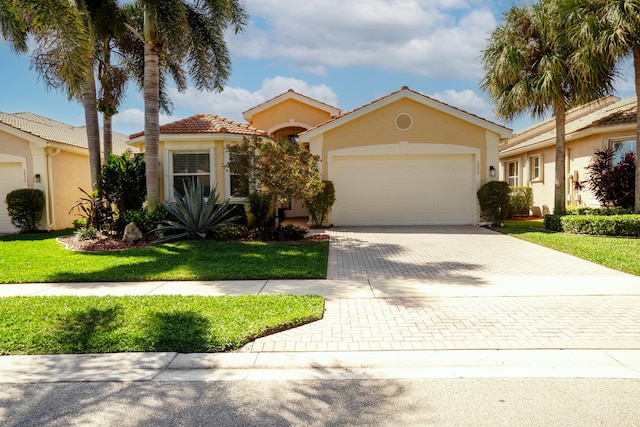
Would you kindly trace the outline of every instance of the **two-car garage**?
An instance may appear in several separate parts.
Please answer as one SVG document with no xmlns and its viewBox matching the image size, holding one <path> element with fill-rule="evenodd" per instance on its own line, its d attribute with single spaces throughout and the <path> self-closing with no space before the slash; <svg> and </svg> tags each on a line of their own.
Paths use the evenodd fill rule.
<svg viewBox="0 0 640 427">
<path fill-rule="evenodd" d="M 422 225 L 473 224 L 477 217 L 475 167 L 474 154 L 450 154 L 436 155 L 414 154 L 410 155 L 349 156 L 335 156 L 331 158 L 330 177 L 336 189 L 336 202 L 331 213 L 331 221 L 337 225 Z"/>
</svg>

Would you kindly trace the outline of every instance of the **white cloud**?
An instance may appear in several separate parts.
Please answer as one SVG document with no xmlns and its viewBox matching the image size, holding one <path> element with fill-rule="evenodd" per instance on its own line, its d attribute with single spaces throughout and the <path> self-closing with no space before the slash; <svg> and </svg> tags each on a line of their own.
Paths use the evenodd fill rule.
<svg viewBox="0 0 640 427">
<path fill-rule="evenodd" d="M 119 132 L 132 133 L 140 132 L 144 130 L 144 111 L 136 108 L 130 108 L 120 112 L 114 116 L 112 121 L 114 129 Z M 160 114 L 159 120 L 161 125 L 180 119 L 178 117 L 165 115 L 166 114 Z"/>
<path fill-rule="evenodd" d="M 495 119 L 491 105 L 488 101 L 477 95 L 474 91 L 470 90 L 454 91 L 456 90 L 445 90 L 445 91 L 438 93 L 429 96 L 449 105 L 489 120 L 495 121 Z"/>
<path fill-rule="evenodd" d="M 241 123 L 245 122 L 241 113 L 249 109 L 285 92 L 289 89 L 334 106 L 337 106 L 337 97 L 331 88 L 326 85 L 312 85 L 303 80 L 280 76 L 264 80 L 259 90 L 252 92 L 243 88 L 226 87 L 221 93 L 199 91 L 191 87 L 182 93 L 171 89 L 169 94 L 177 109 L 195 114 L 212 113 Z"/>
<path fill-rule="evenodd" d="M 253 20 L 246 32 L 229 38 L 230 49 L 236 54 L 255 59 L 289 60 L 297 68 L 325 75 L 328 67 L 373 67 L 395 71 L 410 72 L 428 77 L 466 78 L 477 79 L 481 72 L 479 57 L 490 32 L 497 24 L 492 12 L 485 7 L 471 7 L 465 0 L 312 0 L 304 2 L 280 0 L 246 0 L 246 9 Z"/>
<path fill-rule="evenodd" d="M 175 114 L 171 116 L 160 114 L 160 125 L 198 114 L 215 114 L 242 123 L 246 123 L 241 113 L 283 93 L 290 89 L 302 94 L 333 106 L 337 106 L 338 99 L 334 91 L 326 84 L 314 85 L 299 79 L 279 76 L 263 80 L 260 90 L 252 92 L 243 88 L 226 87 L 221 93 L 199 91 L 190 86 L 185 92 L 179 92 L 174 88 L 169 88 L 168 93 L 175 107 Z M 144 111 L 138 108 L 127 108 L 113 117 L 113 128 L 118 132 L 126 134 L 138 133 L 144 130 Z"/>
</svg>

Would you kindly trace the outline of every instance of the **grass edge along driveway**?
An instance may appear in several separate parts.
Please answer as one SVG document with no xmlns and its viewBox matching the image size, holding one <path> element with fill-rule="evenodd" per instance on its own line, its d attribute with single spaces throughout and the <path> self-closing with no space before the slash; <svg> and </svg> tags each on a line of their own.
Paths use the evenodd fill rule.
<svg viewBox="0 0 640 427">
<path fill-rule="evenodd" d="M 206 353 L 236 350 L 256 338 L 311 322 L 323 318 L 324 300 L 321 296 L 267 295 L 229 296 L 205 297 L 197 296 L 159 295 L 155 296 L 110 296 L 106 297 L 50 296 L 8 297 L 0 299 L 0 355 L 75 354 L 131 352 L 157 352 Z"/>
<path fill-rule="evenodd" d="M 70 232 L 59 232 L 9 235 L 0 237 L 0 283 L 73 282 L 211 280 L 288 279 L 304 279 L 325 278 L 326 274 L 329 246 L 328 242 L 289 242 L 285 243 L 194 241 L 161 244 L 119 251 L 87 253 L 67 250 L 55 238 Z"/>
<path fill-rule="evenodd" d="M 617 270 L 638 276 L 640 272 L 640 239 L 598 236 L 576 235 L 544 231 L 542 220 L 507 220 L 504 227 L 493 229 L 504 234 L 562 252 Z"/>
</svg>

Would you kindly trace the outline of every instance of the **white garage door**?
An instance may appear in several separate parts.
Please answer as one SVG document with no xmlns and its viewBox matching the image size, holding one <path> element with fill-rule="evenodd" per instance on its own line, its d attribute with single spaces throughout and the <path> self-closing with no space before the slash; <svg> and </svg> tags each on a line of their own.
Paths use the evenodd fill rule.
<svg viewBox="0 0 640 427">
<path fill-rule="evenodd" d="M 11 223 L 7 212 L 7 208 L 5 200 L 8 193 L 19 188 L 24 188 L 24 183 L 22 167 L 22 163 L 0 163 L 0 233 L 12 233 L 18 231 Z"/>
<path fill-rule="evenodd" d="M 333 157 L 330 174 L 336 190 L 336 202 L 332 211 L 332 220 L 335 225 L 416 225 L 471 224 L 476 221 L 476 191 L 474 181 L 474 159 L 472 155 L 415 155 L 407 156 L 396 155 L 392 156 L 357 156 Z"/>
</svg>

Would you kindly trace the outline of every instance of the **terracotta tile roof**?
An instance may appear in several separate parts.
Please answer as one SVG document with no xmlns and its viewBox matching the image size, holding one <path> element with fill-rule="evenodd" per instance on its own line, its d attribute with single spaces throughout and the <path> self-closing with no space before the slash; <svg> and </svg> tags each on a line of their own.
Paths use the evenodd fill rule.
<svg viewBox="0 0 640 427">
<path fill-rule="evenodd" d="M 574 135 L 583 130 L 621 124 L 634 123 L 637 109 L 635 96 L 621 100 L 614 97 L 606 97 L 600 102 L 591 103 L 586 106 L 582 106 L 568 112 L 565 128 L 566 140 L 571 139 Z M 556 132 L 553 118 L 517 133 L 508 144 L 500 148 L 500 155 L 512 155 L 529 149 L 555 145 Z M 577 114 L 572 117 L 573 111 L 578 112 L 586 107 L 590 108 L 583 114 Z"/>
<path fill-rule="evenodd" d="M 160 126 L 160 134 L 234 134 L 252 136 L 263 136 L 265 132 L 246 124 L 242 124 L 216 115 L 208 114 L 199 114 L 188 118 Z M 144 135 L 144 131 L 129 136 L 130 140 Z"/>
<path fill-rule="evenodd" d="M 10 113 L 6 113 L 0 112 L 0 122 L 6 125 L 52 143 L 58 143 L 84 149 L 88 149 L 86 130 L 86 126 L 74 126 L 28 112 Z M 114 154 L 120 154 L 127 150 L 133 150 L 127 143 L 128 139 L 125 135 L 113 131 L 113 150 Z"/>
</svg>

